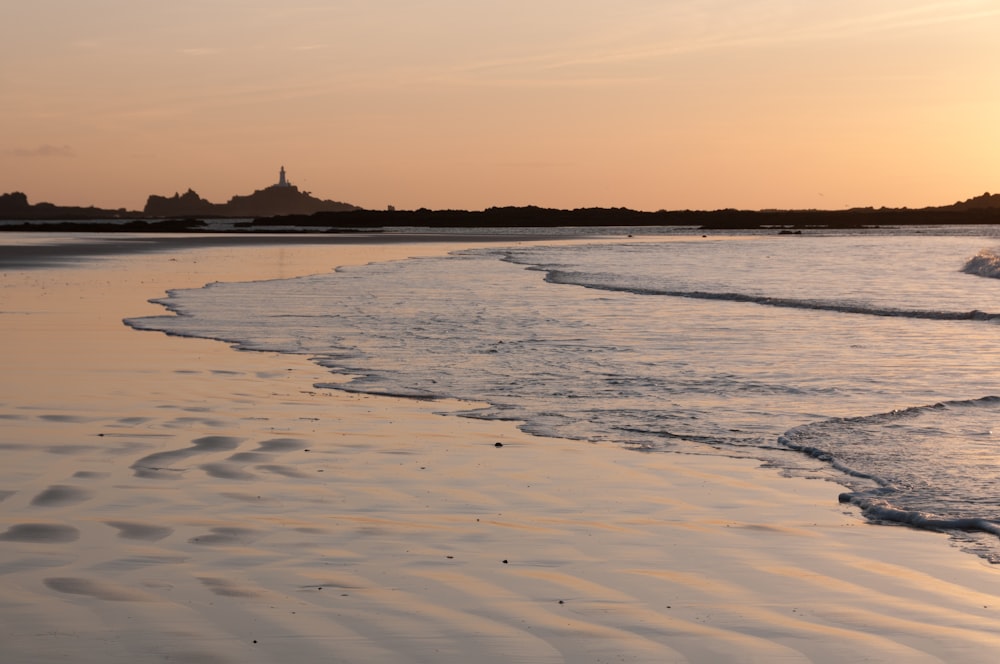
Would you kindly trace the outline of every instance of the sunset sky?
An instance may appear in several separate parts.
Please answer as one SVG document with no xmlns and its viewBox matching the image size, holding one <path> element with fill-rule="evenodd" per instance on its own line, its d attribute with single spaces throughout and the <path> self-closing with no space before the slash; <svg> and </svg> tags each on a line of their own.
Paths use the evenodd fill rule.
<svg viewBox="0 0 1000 664">
<path fill-rule="evenodd" d="M 215 203 L 274 183 L 283 164 L 291 181 L 314 195 L 371 208 L 467 208 L 531 204 L 554 207 L 624 206 L 636 209 L 813 208 L 939 205 L 1000 189 L 1000 1 L 838 0 L 504 0 L 32 0 L 0 6 L 0 192 L 24 191 L 31 202 L 141 209 L 149 194 L 171 195 L 191 188 Z"/>
</svg>

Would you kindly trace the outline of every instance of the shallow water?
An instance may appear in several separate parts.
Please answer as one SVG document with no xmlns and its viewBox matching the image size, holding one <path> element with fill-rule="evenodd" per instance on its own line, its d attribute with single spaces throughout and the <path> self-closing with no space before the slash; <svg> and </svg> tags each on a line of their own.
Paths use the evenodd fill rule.
<svg viewBox="0 0 1000 664">
<path fill-rule="evenodd" d="M 963 545 L 991 561 L 1000 561 L 1000 481 L 995 423 L 1000 416 L 1000 352 L 1000 282 L 975 264 L 976 275 L 962 271 L 972 257 L 1000 246 L 1000 240 L 977 228 L 944 235 L 922 229 L 835 234 L 712 236 L 693 235 L 567 244 L 479 248 L 444 257 L 381 263 L 296 279 L 230 284 L 173 292 L 160 302 L 178 315 L 130 319 L 133 327 L 224 340 L 243 348 L 305 354 L 351 381 L 330 380 L 339 389 L 427 398 L 457 397 L 490 405 L 466 415 L 517 420 L 527 431 L 587 441 L 610 441 L 646 450 L 751 456 L 795 472 L 831 477 L 851 488 L 841 499 L 858 504 L 870 518 L 952 531 Z"/>
</svg>

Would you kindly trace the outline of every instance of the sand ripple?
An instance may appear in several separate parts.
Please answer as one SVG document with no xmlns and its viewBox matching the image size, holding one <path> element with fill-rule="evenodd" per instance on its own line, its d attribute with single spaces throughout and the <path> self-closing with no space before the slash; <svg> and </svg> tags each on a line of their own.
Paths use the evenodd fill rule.
<svg viewBox="0 0 1000 664">
<path fill-rule="evenodd" d="M 138 540 L 157 541 L 162 539 L 173 533 L 173 528 L 129 521 L 105 521 L 106 524 L 119 530 L 119 537 Z"/>
<path fill-rule="evenodd" d="M 0 541 L 46 543 L 50 544 L 72 542 L 79 538 L 79 531 L 71 526 L 55 524 L 35 523 L 24 523 L 11 526 L 4 533 L 0 534 Z"/>
<path fill-rule="evenodd" d="M 92 491 L 78 487 L 66 485 L 52 485 L 37 495 L 32 499 L 31 504 L 35 506 L 57 506 L 82 502 L 88 500 L 92 495 Z"/>
<path fill-rule="evenodd" d="M 151 601 L 147 595 L 131 589 L 122 587 L 106 582 L 74 577 L 51 577 L 44 580 L 45 585 L 52 589 L 62 593 L 82 595 L 108 601 Z"/>
<path fill-rule="evenodd" d="M 227 451 L 237 448 L 242 440 L 238 438 L 212 435 L 194 439 L 190 447 L 151 454 L 141 458 L 131 465 L 137 477 L 152 478 L 176 477 L 184 468 L 173 467 L 173 465 L 196 455 Z"/>
</svg>

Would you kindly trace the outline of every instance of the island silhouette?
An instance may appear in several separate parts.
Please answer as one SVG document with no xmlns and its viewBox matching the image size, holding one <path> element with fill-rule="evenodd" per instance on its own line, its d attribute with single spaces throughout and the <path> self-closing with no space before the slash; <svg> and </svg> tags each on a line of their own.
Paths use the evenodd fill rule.
<svg viewBox="0 0 1000 664">
<path fill-rule="evenodd" d="M 266 217 L 281 215 L 309 215 L 320 212 L 341 212 L 357 210 L 357 206 L 346 203 L 315 198 L 308 192 L 304 192 L 287 180 L 285 168 L 281 166 L 277 183 L 244 196 L 234 196 L 225 204 L 214 204 L 202 198 L 190 188 L 183 195 L 176 193 L 171 198 L 150 194 L 143 212 L 144 218 L 189 217 L 216 217 L 233 218 Z"/>
</svg>

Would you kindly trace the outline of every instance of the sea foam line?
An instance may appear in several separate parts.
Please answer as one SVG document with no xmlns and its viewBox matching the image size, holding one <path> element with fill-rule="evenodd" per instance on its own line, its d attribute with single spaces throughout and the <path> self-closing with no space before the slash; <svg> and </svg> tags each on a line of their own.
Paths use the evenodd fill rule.
<svg viewBox="0 0 1000 664">
<path fill-rule="evenodd" d="M 883 496 L 891 497 L 896 490 L 891 481 L 873 474 L 858 471 L 839 461 L 834 453 L 818 447 L 796 443 L 792 438 L 795 431 L 811 426 L 805 425 L 793 429 L 778 437 L 778 442 L 785 448 L 800 452 L 827 463 L 836 470 L 848 476 L 868 480 L 876 484 L 876 488 L 852 492 L 844 492 L 839 495 L 839 502 L 853 505 L 859 508 L 864 516 L 873 521 L 892 522 L 930 531 L 954 531 L 981 532 L 1000 537 L 1000 523 L 981 517 L 961 517 L 947 518 L 916 510 L 906 510 L 895 506 Z M 917 406 L 874 415 L 851 418 L 835 418 L 839 421 L 889 421 L 915 415 L 921 412 L 952 406 L 978 407 L 996 404 L 1000 397 L 991 395 L 976 399 L 944 402 L 931 405 Z"/>
<path fill-rule="evenodd" d="M 889 521 L 927 530 L 941 531 L 954 530 L 985 532 L 1000 537 L 1000 524 L 983 518 L 972 517 L 960 518 L 940 518 L 922 512 L 904 510 L 894 507 L 885 499 L 871 497 L 861 493 L 846 492 L 839 495 L 839 502 L 852 504 L 860 508 L 867 518 L 878 521 Z"/>
<path fill-rule="evenodd" d="M 756 304 L 767 306 L 874 316 L 951 321 L 991 321 L 1000 320 L 1000 314 L 986 312 L 978 310 L 954 312 L 950 311 L 881 308 L 849 303 L 774 297 L 734 292 L 722 292 L 645 288 L 604 284 L 585 280 L 591 275 L 553 270 L 548 270 L 545 281 L 558 284 L 575 285 L 598 290 L 633 293 L 639 295 L 651 295 Z"/>
</svg>

